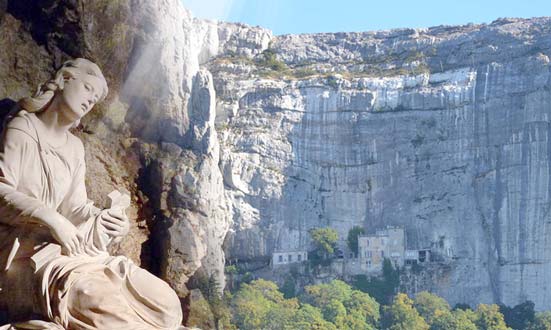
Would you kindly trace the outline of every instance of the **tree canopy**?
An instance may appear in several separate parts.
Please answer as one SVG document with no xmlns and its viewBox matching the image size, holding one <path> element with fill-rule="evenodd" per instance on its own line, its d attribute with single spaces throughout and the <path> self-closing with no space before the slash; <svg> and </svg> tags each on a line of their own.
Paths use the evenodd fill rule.
<svg viewBox="0 0 551 330">
<path fill-rule="evenodd" d="M 334 253 L 337 241 L 338 241 L 338 234 L 336 230 L 332 228 L 315 228 L 310 231 L 310 235 L 316 247 L 316 250 L 320 251 L 326 257 Z"/>
<path fill-rule="evenodd" d="M 394 299 L 392 305 L 384 307 L 384 313 L 383 328 L 391 330 L 429 330 L 429 326 L 419 314 L 415 308 L 412 301 L 406 294 L 400 293 Z"/>
<path fill-rule="evenodd" d="M 349 248 L 353 253 L 358 254 L 359 250 L 358 242 L 358 238 L 360 235 L 365 233 L 364 229 L 363 228 L 358 226 L 355 226 L 349 230 L 347 238 L 347 244 Z"/>
</svg>

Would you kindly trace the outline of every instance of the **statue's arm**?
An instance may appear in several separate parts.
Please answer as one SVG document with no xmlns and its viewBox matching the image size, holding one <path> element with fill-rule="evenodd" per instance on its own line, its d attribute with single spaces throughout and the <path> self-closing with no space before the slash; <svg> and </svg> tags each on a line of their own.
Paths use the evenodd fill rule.
<svg viewBox="0 0 551 330">
<path fill-rule="evenodd" d="M 84 157 L 84 149 L 80 140 L 77 140 L 76 144 L 78 159 L 70 190 L 61 204 L 58 211 L 67 218 L 70 219 L 73 224 L 78 225 L 99 214 L 100 213 L 100 209 L 94 206 L 92 201 L 88 200 L 85 184 L 85 179 L 86 167 Z"/>
<path fill-rule="evenodd" d="M 22 175 L 33 175 L 33 173 L 21 173 L 22 165 L 30 161 L 39 161 L 36 151 L 36 142 L 28 135 L 21 130 L 8 128 L 5 135 L 3 145 L 0 149 L 0 222 L 7 225 L 16 226 L 23 223 L 33 223 L 45 225 L 51 228 L 60 222 L 66 221 L 66 219 L 54 210 L 45 206 L 43 202 L 37 199 L 27 195 L 17 190 L 19 179 Z"/>
</svg>

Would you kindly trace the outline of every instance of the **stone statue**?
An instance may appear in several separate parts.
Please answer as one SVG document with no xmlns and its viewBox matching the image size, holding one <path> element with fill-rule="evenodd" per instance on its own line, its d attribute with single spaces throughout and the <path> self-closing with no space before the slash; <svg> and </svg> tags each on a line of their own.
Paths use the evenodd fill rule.
<svg viewBox="0 0 551 330">
<path fill-rule="evenodd" d="M 182 319 L 180 302 L 174 291 L 164 282 L 122 256 L 109 256 L 107 246 L 128 233 L 129 221 L 123 210 L 130 204 L 128 196 L 115 191 L 111 194 L 112 204 L 109 209 L 101 210 L 88 201 L 85 186 L 85 168 L 83 143 L 69 131 L 100 101 L 104 99 L 108 91 L 106 81 L 97 65 L 85 59 L 75 59 L 65 63 L 52 79 L 40 87 L 35 96 L 19 100 L 19 110 L 4 127 L 0 150 L 0 310 L 6 310 L 11 324 L 0 329 L 179 329 Z"/>
</svg>

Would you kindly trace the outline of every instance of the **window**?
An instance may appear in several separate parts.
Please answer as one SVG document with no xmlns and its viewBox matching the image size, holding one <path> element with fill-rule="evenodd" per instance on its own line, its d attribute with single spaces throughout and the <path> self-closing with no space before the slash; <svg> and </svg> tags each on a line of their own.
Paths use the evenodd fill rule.
<svg viewBox="0 0 551 330">
<path fill-rule="evenodd" d="M 384 258 L 384 251 L 381 251 L 381 257 Z"/>
<path fill-rule="evenodd" d="M 281 264 L 283 261 L 283 256 L 281 255 L 280 254 L 278 260 Z"/>
<path fill-rule="evenodd" d="M 370 259 L 372 256 L 372 251 L 368 251 L 367 254 L 367 255 Z"/>
<path fill-rule="evenodd" d="M 371 266 L 371 260 L 368 260 L 367 263 L 368 266 Z"/>
<path fill-rule="evenodd" d="M 288 256 L 288 262 L 292 262 L 292 256 L 290 253 Z"/>
<path fill-rule="evenodd" d="M 299 263 L 301 260 L 302 262 L 302 255 L 300 254 L 297 256 L 298 258 Z"/>
<path fill-rule="evenodd" d="M 369 240 L 366 241 L 366 246 L 369 246 Z"/>
</svg>

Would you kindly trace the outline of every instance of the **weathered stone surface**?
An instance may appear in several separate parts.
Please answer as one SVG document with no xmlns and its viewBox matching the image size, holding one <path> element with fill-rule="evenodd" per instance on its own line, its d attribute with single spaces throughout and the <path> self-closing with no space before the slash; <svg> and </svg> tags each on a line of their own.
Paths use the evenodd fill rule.
<svg viewBox="0 0 551 330">
<path fill-rule="evenodd" d="M 389 225 L 402 225 L 407 229 L 408 248 L 431 247 L 436 254 L 451 262 L 445 278 L 432 282 L 432 289 L 453 303 L 501 302 L 512 306 L 530 298 L 539 309 L 551 309 L 548 279 L 551 270 L 548 226 L 551 191 L 550 136 L 548 111 L 551 107 L 551 76 L 549 62 L 551 51 L 551 19 L 541 18 L 532 20 L 506 19 L 489 24 L 373 32 L 282 36 L 273 38 L 272 48 L 293 71 L 296 65 L 308 65 L 313 71 L 308 79 L 299 79 L 286 72 L 272 72 L 272 78 L 260 78 L 253 64 L 213 62 L 218 99 L 218 123 L 225 188 L 233 209 L 234 231 L 228 241 L 229 258 L 268 258 L 274 250 L 306 249 L 309 245 L 308 229 L 328 225 L 337 229 L 342 237 L 355 225 L 364 225 L 370 231 Z M 333 71 L 328 78 L 315 72 Z"/>
<path fill-rule="evenodd" d="M 9 45 L 11 51 L 4 51 L 0 52 L 0 86 L 0 98 L 11 98 L 16 100 L 24 96 L 28 95 L 29 91 L 34 91 L 38 84 L 49 78 L 50 75 L 53 70 L 51 58 L 44 48 L 34 43 L 32 38 L 28 32 L 26 32 L 22 23 L 9 14 L 6 14 L 0 22 L 0 40 L 3 48 Z"/>
<path fill-rule="evenodd" d="M 123 253 L 167 279 L 183 298 L 187 294 L 186 281 L 201 266 L 207 274 L 215 274 L 220 284 L 224 283 L 224 256 L 222 245 L 230 220 L 218 165 L 219 149 L 214 123 L 215 96 L 210 74 L 204 70 L 198 74 L 201 64 L 224 50 L 227 43 L 234 53 L 252 56 L 267 48 L 271 33 L 265 29 L 194 19 L 177 0 L 144 1 L 140 0 L 109 1 L 65 0 L 42 2 L 15 0 L 0 2 L 0 45 L 9 45 L 9 50 L 0 52 L 0 98 L 18 99 L 31 93 L 38 85 L 46 80 L 59 64 L 69 57 L 86 57 L 98 63 L 107 78 L 110 89 L 109 98 L 83 121 L 83 127 L 76 132 L 85 142 L 87 156 L 89 197 L 106 207 L 106 195 L 114 187 L 125 187 L 132 195 L 132 205 L 129 212 L 132 223 L 131 235 L 112 251 Z"/>
</svg>

